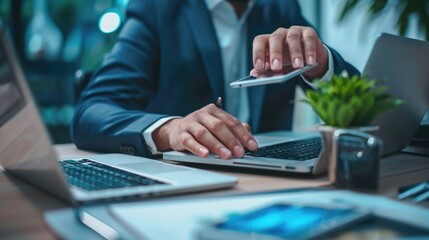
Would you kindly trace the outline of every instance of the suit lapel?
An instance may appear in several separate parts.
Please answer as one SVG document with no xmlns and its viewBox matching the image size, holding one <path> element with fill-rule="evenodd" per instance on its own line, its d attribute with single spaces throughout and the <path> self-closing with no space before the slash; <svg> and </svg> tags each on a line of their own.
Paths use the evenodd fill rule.
<svg viewBox="0 0 429 240">
<path fill-rule="evenodd" d="M 186 5 L 184 7 L 184 11 L 188 20 L 191 30 L 201 55 L 210 83 L 214 96 L 224 96 L 224 81 L 221 54 L 210 12 L 208 10 L 203 0 L 188 0 Z M 255 36 L 272 32 L 276 29 L 267 29 L 267 27 L 272 27 L 259 9 L 263 3 L 263 1 L 256 1 L 256 3 L 251 13 L 250 13 L 247 25 L 248 37 L 248 57 L 249 61 L 248 63 L 249 69 L 253 69 L 252 56 L 252 43 Z M 251 115 L 250 123 L 253 129 L 257 132 L 260 127 L 259 124 L 262 110 L 265 93 L 265 86 L 249 87 L 249 99 Z"/>
<path fill-rule="evenodd" d="M 249 61 L 248 63 L 249 69 L 253 69 L 252 54 L 252 44 L 253 40 L 257 35 L 269 33 L 266 28 L 267 24 L 261 19 L 264 19 L 260 14 L 261 11 L 257 9 L 261 3 L 261 1 L 257 1 L 252 11 L 248 17 L 247 28 L 249 42 L 248 47 L 248 54 L 247 54 Z M 249 94 L 250 112 L 251 116 L 250 123 L 254 131 L 259 131 L 260 127 L 259 125 L 261 114 L 266 87 L 262 85 L 257 87 L 252 87 L 248 89 Z"/>
<path fill-rule="evenodd" d="M 220 49 L 210 13 L 207 8 L 203 0 L 188 0 L 187 4 L 183 7 L 195 40 L 200 51 L 201 57 L 204 63 L 205 69 L 209 79 L 213 94 L 216 99 L 219 96 L 224 97 L 224 81 Z"/>
</svg>

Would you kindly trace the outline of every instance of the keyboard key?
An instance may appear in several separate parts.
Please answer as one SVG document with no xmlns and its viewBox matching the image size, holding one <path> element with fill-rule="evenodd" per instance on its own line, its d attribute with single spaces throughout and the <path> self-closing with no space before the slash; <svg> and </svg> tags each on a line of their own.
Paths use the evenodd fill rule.
<svg viewBox="0 0 429 240">
<path fill-rule="evenodd" d="M 86 159 L 83 159 L 78 161 L 72 160 L 65 160 L 60 162 L 64 172 L 65 173 L 70 184 L 84 189 L 89 191 L 120 188 L 128 187 L 145 186 L 157 184 L 166 184 L 166 183 L 128 172 Z"/>
<path fill-rule="evenodd" d="M 282 143 L 273 145 L 265 147 L 260 148 L 257 152 L 247 152 L 248 155 L 256 157 L 272 158 L 288 160 L 299 160 L 303 161 L 311 159 L 318 157 L 322 149 L 322 140 L 319 138 L 313 138 L 309 139 Z"/>
</svg>

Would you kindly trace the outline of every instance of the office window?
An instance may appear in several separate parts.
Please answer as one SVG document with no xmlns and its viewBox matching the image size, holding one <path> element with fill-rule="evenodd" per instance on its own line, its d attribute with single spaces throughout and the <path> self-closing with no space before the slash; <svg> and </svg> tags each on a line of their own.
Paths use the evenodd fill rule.
<svg viewBox="0 0 429 240">
<path fill-rule="evenodd" d="M 124 9 L 128 1 L 124 0 L 0 0 L 0 17 L 3 26 L 11 37 L 23 69 L 39 107 L 40 112 L 45 123 L 48 128 L 54 143 L 62 143 L 71 142 L 69 128 L 74 110 L 74 95 L 73 82 L 75 73 L 79 68 L 86 71 L 94 70 L 101 62 L 105 54 L 110 50 L 116 39 L 124 17 Z"/>
</svg>

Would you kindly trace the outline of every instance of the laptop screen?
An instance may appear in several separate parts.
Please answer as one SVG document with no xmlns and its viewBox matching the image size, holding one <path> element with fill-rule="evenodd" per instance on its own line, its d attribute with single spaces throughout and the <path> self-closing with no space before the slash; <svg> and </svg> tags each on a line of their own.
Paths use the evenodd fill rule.
<svg viewBox="0 0 429 240">
<path fill-rule="evenodd" d="M 72 203 L 73 199 L 69 190 L 63 174 L 59 167 L 56 155 L 52 146 L 47 132 L 39 115 L 38 110 L 32 96 L 21 69 L 16 59 L 15 54 L 8 39 L 0 25 L 0 165 L 9 173 L 29 183 Z"/>
<path fill-rule="evenodd" d="M 383 34 L 378 39 L 369 58 L 364 71 L 371 78 L 381 79 L 389 89 L 389 93 L 403 100 L 403 104 L 395 109 L 391 109 L 383 113 L 374 120 L 373 124 L 377 125 L 381 128 L 374 134 L 383 140 L 383 154 L 385 155 L 394 153 L 399 151 L 409 144 L 429 106 L 429 69 L 427 66 L 427 56 L 429 56 L 429 44 L 428 42 L 387 34 Z"/>
<path fill-rule="evenodd" d="M 0 127 L 6 122 L 24 106 L 24 99 L 22 96 L 22 92 L 19 88 L 19 85 L 16 80 L 12 70 L 5 55 L 5 49 L 1 49 L 0 54 L 0 116 Z M 4 48 L 4 46 L 0 46 L 0 48 Z"/>
</svg>

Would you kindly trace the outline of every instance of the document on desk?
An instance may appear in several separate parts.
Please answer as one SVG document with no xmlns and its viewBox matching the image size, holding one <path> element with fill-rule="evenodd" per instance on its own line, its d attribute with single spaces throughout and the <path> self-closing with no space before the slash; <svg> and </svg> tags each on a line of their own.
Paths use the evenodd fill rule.
<svg viewBox="0 0 429 240">
<path fill-rule="evenodd" d="M 429 209 L 424 209 L 419 207 L 406 204 L 383 197 L 356 193 L 348 191 L 309 191 L 293 193 L 279 193 L 224 197 L 200 198 L 194 199 L 174 200 L 166 200 L 158 202 L 132 203 L 112 204 L 109 209 L 113 216 L 127 228 L 141 237 L 149 239 L 195 239 L 198 230 L 201 222 L 213 219 L 218 219 L 223 217 L 228 214 L 240 212 L 245 212 L 258 207 L 279 202 L 284 202 L 304 204 L 306 203 L 311 204 L 324 203 L 329 204 L 341 202 L 361 207 L 372 211 L 375 215 L 422 229 L 429 230 Z"/>
</svg>

